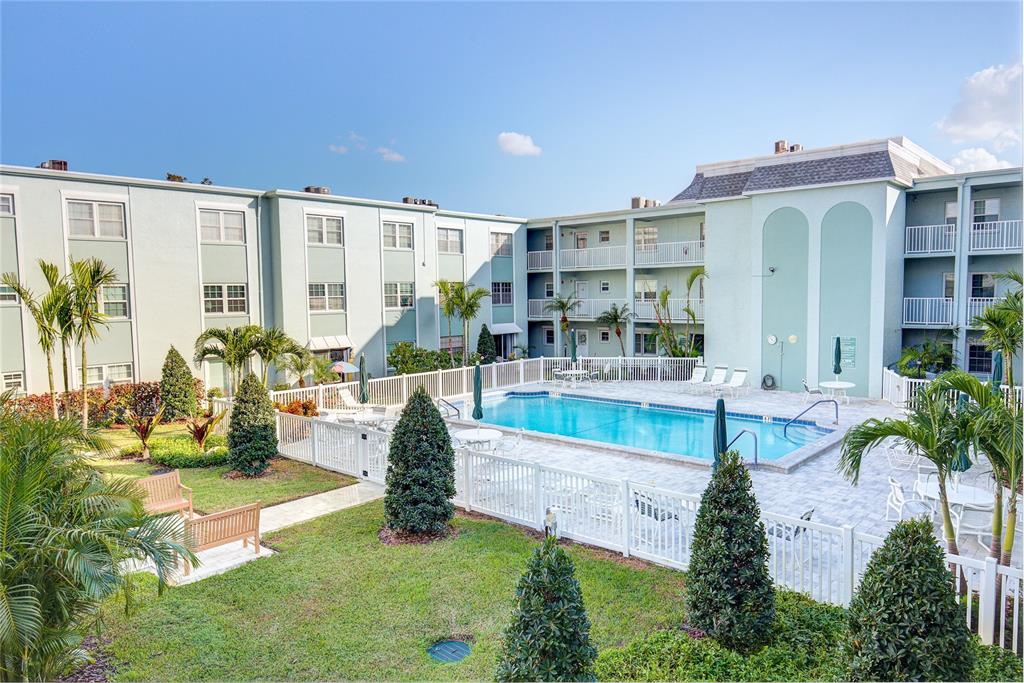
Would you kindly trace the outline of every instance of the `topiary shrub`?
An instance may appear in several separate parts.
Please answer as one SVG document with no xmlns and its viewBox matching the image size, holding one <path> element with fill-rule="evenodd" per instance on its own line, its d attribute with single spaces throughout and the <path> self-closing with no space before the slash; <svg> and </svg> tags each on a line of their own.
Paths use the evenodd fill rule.
<svg viewBox="0 0 1024 683">
<path fill-rule="evenodd" d="M 497 353 L 494 338 L 486 324 L 483 324 L 478 337 L 477 346 L 477 352 L 480 356 L 483 364 L 495 363 Z"/>
<path fill-rule="evenodd" d="M 275 419 L 273 407 L 266 389 L 256 375 L 248 375 L 241 382 L 233 403 L 228 438 L 230 454 L 230 463 L 234 469 L 248 476 L 259 476 L 267 469 L 270 459 L 278 454 L 278 444 L 275 432 Z"/>
<path fill-rule="evenodd" d="M 441 415 L 424 389 L 420 386 L 411 395 L 394 430 L 390 444 L 384 508 L 387 525 L 390 529 L 413 534 L 434 534 L 444 532 L 454 513 L 454 506 L 450 499 L 456 494 L 454 455 L 451 439 Z"/>
<path fill-rule="evenodd" d="M 555 536 L 548 536 L 534 553 L 517 587 L 512 619 L 505 632 L 503 646 L 495 677 L 500 681 L 573 681 L 594 680 L 593 666 L 598 652 L 589 639 L 590 622 L 585 609 L 580 585 L 575 576 L 573 561 L 559 545 Z"/>
<path fill-rule="evenodd" d="M 768 634 L 775 616 L 773 584 L 767 568 L 768 545 L 758 505 L 752 492 L 749 474 L 735 450 L 722 455 L 722 460 L 702 496 L 700 507 L 696 517 L 691 556 L 687 576 L 686 604 L 690 624 L 733 650 L 749 650 L 759 645 Z"/>
<path fill-rule="evenodd" d="M 953 587 L 953 578 L 945 563 L 944 553 L 937 543 L 930 521 L 918 519 L 900 522 L 891 530 L 882 546 L 873 553 L 849 610 L 849 636 L 846 649 L 849 662 L 849 677 L 854 680 L 924 680 L 953 681 L 968 680 L 974 663 L 974 649 L 970 647 L 971 637 Z"/>
<path fill-rule="evenodd" d="M 172 420 L 195 417 L 198 412 L 198 404 L 194 379 L 185 360 L 172 345 L 168 350 L 163 366 L 160 387 L 160 399 L 164 407 L 165 419 Z"/>
</svg>

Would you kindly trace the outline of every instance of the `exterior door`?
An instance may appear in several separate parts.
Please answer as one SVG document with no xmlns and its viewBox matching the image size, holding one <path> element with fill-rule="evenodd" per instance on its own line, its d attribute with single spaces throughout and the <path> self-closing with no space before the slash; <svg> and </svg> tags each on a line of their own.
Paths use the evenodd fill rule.
<svg viewBox="0 0 1024 683">
<path fill-rule="evenodd" d="M 575 293 L 577 298 L 582 300 L 588 298 L 589 281 L 575 281 Z"/>
<path fill-rule="evenodd" d="M 586 249 L 588 246 L 588 233 L 584 232 L 580 232 L 575 234 L 575 245 L 577 249 Z"/>
<path fill-rule="evenodd" d="M 578 329 L 576 332 L 577 336 L 577 355 L 580 357 L 584 357 L 588 356 L 588 341 L 589 332 L 586 330 L 582 330 Z"/>
</svg>

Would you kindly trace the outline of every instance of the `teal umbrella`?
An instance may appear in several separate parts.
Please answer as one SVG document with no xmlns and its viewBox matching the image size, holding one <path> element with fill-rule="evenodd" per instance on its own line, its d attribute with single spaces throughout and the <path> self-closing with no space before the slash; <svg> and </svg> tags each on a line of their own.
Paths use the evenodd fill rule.
<svg viewBox="0 0 1024 683">
<path fill-rule="evenodd" d="M 365 404 L 369 402 L 369 397 L 368 382 L 369 380 L 365 362 L 365 354 L 360 355 L 358 370 L 359 378 L 359 394 L 358 399 L 360 403 Z"/>
<path fill-rule="evenodd" d="M 957 472 L 965 472 L 971 467 L 972 463 L 968 454 L 967 444 L 961 441 L 958 445 L 957 450 L 957 456 L 950 465 L 951 470 Z M 956 411 L 958 414 L 966 408 L 968 404 L 968 396 L 961 391 L 958 396 Z"/>
<path fill-rule="evenodd" d="M 576 331 L 574 328 L 570 333 L 570 349 L 571 363 L 575 365 L 577 362 L 577 340 Z"/>
<path fill-rule="evenodd" d="M 713 429 L 713 446 L 714 466 L 717 467 L 721 460 L 721 456 L 726 450 L 728 442 L 726 424 L 726 414 L 724 400 L 720 397 L 716 403 L 714 424 Z"/>
<path fill-rule="evenodd" d="M 837 379 L 842 371 L 841 361 L 842 357 L 840 339 L 837 335 L 835 339 L 833 358 L 833 372 Z"/>
<path fill-rule="evenodd" d="M 1001 387 L 1003 376 L 1003 356 L 1001 351 L 997 351 L 993 353 L 992 362 L 992 370 L 990 380 L 991 388 L 994 394 L 999 394 L 1001 391 Z"/>
<path fill-rule="evenodd" d="M 472 414 L 472 418 L 478 421 L 483 418 L 482 403 L 482 380 L 480 367 L 478 363 L 474 368 L 473 387 L 473 401 L 474 405 Z"/>
</svg>

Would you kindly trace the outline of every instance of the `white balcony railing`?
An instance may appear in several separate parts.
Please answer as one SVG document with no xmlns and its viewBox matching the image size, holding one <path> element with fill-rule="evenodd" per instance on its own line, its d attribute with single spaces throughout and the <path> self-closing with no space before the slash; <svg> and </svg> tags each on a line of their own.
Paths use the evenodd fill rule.
<svg viewBox="0 0 1024 683">
<path fill-rule="evenodd" d="M 942 224 L 938 225 L 906 226 L 905 254 L 930 254 L 953 253 L 956 247 L 957 231 L 957 224 Z"/>
<path fill-rule="evenodd" d="M 560 259 L 559 264 L 561 269 L 570 270 L 624 267 L 626 263 L 627 252 L 625 245 L 579 249 L 560 249 Z"/>
<path fill-rule="evenodd" d="M 903 320 L 905 325 L 951 326 L 953 322 L 953 298 L 933 297 L 926 298 L 918 297 L 913 298 L 904 298 Z"/>
<path fill-rule="evenodd" d="M 528 299 L 528 317 L 532 319 L 544 319 L 548 320 L 552 319 L 553 313 L 544 310 L 545 305 L 551 300 L 549 299 Z"/>
<path fill-rule="evenodd" d="M 551 270 L 553 266 L 553 251 L 549 250 L 543 251 L 529 251 L 527 254 L 527 271 L 538 271 Z"/>
<path fill-rule="evenodd" d="M 699 322 L 704 320 L 704 299 L 669 299 L 668 304 L 669 315 L 674 323 L 683 323 L 688 322 L 689 318 L 684 309 L 688 307 L 692 310 Z M 633 312 L 635 319 L 642 321 L 652 321 L 657 319 L 653 301 L 637 299 L 633 303 Z"/>
<path fill-rule="evenodd" d="M 704 242 L 700 240 L 692 241 L 659 243 L 653 245 L 637 246 L 635 252 L 635 262 L 637 266 L 691 264 L 704 263 Z"/>
<path fill-rule="evenodd" d="M 1004 220 L 988 222 L 974 223 L 971 229 L 970 250 L 975 251 L 993 251 L 1020 250 L 1022 246 L 1022 220 Z"/>
<path fill-rule="evenodd" d="M 967 323 L 969 327 L 975 327 L 972 322 L 976 316 L 981 315 L 983 311 L 996 303 L 997 299 L 993 297 L 972 297 L 968 299 Z"/>
</svg>

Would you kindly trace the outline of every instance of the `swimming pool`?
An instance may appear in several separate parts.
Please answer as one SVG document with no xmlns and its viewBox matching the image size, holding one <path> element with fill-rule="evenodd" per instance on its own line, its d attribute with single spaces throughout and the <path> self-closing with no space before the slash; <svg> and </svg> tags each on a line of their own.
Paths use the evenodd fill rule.
<svg viewBox="0 0 1024 683">
<path fill-rule="evenodd" d="M 483 423 L 600 442 L 712 461 L 714 410 L 606 399 L 570 394 L 551 395 L 547 392 L 509 392 L 495 398 L 490 397 L 483 402 Z M 727 431 L 730 441 L 744 428 L 756 434 L 758 443 L 758 458 L 760 462 L 776 460 L 831 433 L 809 421 L 795 421 L 783 437 L 784 418 L 727 412 Z M 747 461 L 754 459 L 753 440 L 745 436 L 733 444 Z"/>
</svg>

